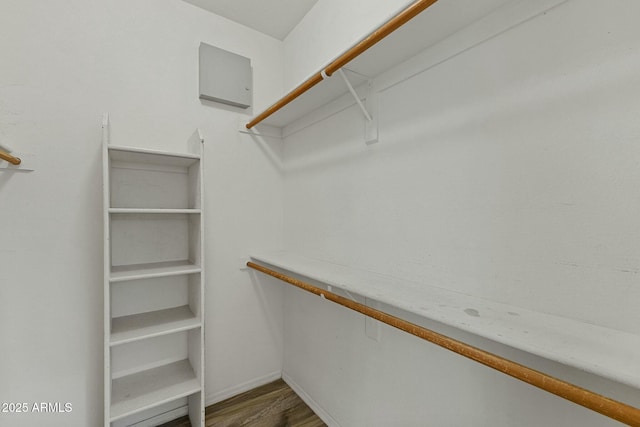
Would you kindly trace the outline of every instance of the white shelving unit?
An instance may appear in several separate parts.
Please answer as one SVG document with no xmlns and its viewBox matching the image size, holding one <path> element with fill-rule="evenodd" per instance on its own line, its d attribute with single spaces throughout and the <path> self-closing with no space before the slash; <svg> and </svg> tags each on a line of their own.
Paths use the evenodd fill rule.
<svg viewBox="0 0 640 427">
<path fill-rule="evenodd" d="M 192 426 L 204 427 L 204 291 L 202 201 L 203 166 L 202 157 L 202 138 L 198 130 L 189 142 L 191 153 L 174 153 L 109 145 L 108 119 L 105 114 L 103 125 L 104 246 L 105 269 L 104 292 L 105 427 L 120 427 L 141 421 L 156 409 L 158 413 L 188 414 Z"/>
<path fill-rule="evenodd" d="M 421 319 L 433 320 L 553 361 L 577 368 L 636 388 L 640 388 L 640 336 L 626 332 L 496 302 L 425 284 L 413 282 L 305 257 L 285 251 L 275 251 L 270 253 L 254 254 L 250 257 L 257 262 L 272 266 L 286 273 L 292 273 L 317 282 L 331 291 L 340 291 L 362 303 L 380 302 Z"/>
</svg>

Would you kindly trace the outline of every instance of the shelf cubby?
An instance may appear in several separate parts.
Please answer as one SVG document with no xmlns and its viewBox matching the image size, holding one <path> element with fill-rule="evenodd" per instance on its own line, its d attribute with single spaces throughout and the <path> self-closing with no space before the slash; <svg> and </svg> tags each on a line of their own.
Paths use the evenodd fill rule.
<svg viewBox="0 0 640 427">
<path fill-rule="evenodd" d="M 200 326 L 200 321 L 191 310 L 188 306 L 181 306 L 172 308 L 137 314 L 112 319 L 111 345 L 113 346 L 170 333 L 196 328 Z"/>
<path fill-rule="evenodd" d="M 162 405 L 170 401 L 198 393 L 202 390 L 201 365 L 201 332 L 199 328 L 140 340 L 112 347 L 110 352 L 112 367 L 110 421 L 112 422 L 148 409 Z"/>
<path fill-rule="evenodd" d="M 111 324 L 110 345 L 115 346 L 153 337 L 196 328 L 202 324 L 201 312 L 200 279 L 200 274 L 190 274 L 188 275 L 170 276 L 112 283 L 111 288 Z"/>
<path fill-rule="evenodd" d="M 167 209 L 198 209 L 200 205 L 200 188 L 199 157 L 194 155 L 165 153 L 152 150 L 147 150 L 109 146 L 110 183 L 111 191 L 109 208 Z"/>
<path fill-rule="evenodd" d="M 176 213 L 157 214 L 136 213 L 126 214 L 118 213 L 110 215 L 111 243 L 111 272 L 115 273 L 128 270 L 132 271 L 153 268 L 149 264 L 154 264 L 158 267 L 162 268 L 159 264 L 166 262 L 165 266 L 185 265 L 200 265 L 200 259 L 200 215 L 195 215 Z"/>
</svg>

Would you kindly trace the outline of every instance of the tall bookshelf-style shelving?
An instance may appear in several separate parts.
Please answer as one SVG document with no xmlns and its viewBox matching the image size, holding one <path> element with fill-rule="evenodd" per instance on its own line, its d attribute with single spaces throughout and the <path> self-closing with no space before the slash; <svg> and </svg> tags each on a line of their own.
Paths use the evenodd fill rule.
<svg viewBox="0 0 640 427">
<path fill-rule="evenodd" d="M 174 153 L 110 145 L 109 141 L 108 120 L 106 116 L 103 122 L 104 216 L 104 254 L 105 264 L 104 293 L 105 427 L 119 427 L 153 419 L 159 423 L 188 413 L 193 427 L 204 425 L 204 290 L 202 201 L 203 187 L 202 138 L 198 130 L 190 141 L 190 153 Z"/>
</svg>

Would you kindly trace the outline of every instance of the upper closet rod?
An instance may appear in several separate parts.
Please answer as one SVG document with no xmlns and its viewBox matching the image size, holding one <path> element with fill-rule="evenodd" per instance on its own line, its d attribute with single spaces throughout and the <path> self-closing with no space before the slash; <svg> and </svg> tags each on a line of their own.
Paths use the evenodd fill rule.
<svg viewBox="0 0 640 427">
<path fill-rule="evenodd" d="M 342 54 L 325 68 L 312 76 L 248 123 L 245 128 L 250 129 L 264 120 L 306 92 L 327 77 L 328 77 L 391 33 L 403 25 L 424 10 L 436 2 L 438 0 L 417 0 L 398 14 L 378 28 L 354 46 Z"/>
<path fill-rule="evenodd" d="M 420 338 L 428 341 L 522 381 L 628 425 L 640 427 L 640 409 L 609 398 L 504 358 L 391 315 L 382 311 L 364 305 L 268 268 L 248 261 L 247 266 L 251 268 L 317 295 Z"/>
<path fill-rule="evenodd" d="M 20 165 L 21 163 L 21 159 L 17 157 L 10 155 L 10 154 L 0 150 L 0 159 L 4 160 L 14 165 Z"/>
</svg>

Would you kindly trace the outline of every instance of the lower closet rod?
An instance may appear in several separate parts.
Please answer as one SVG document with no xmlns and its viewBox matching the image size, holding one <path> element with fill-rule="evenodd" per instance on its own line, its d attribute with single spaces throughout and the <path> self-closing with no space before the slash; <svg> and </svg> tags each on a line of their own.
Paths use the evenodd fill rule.
<svg viewBox="0 0 640 427">
<path fill-rule="evenodd" d="M 504 358 L 391 315 L 351 300 L 263 266 L 248 261 L 246 266 L 290 284 L 377 320 L 442 347 L 539 388 L 628 425 L 640 427 L 640 409 L 606 397 Z"/>
</svg>

